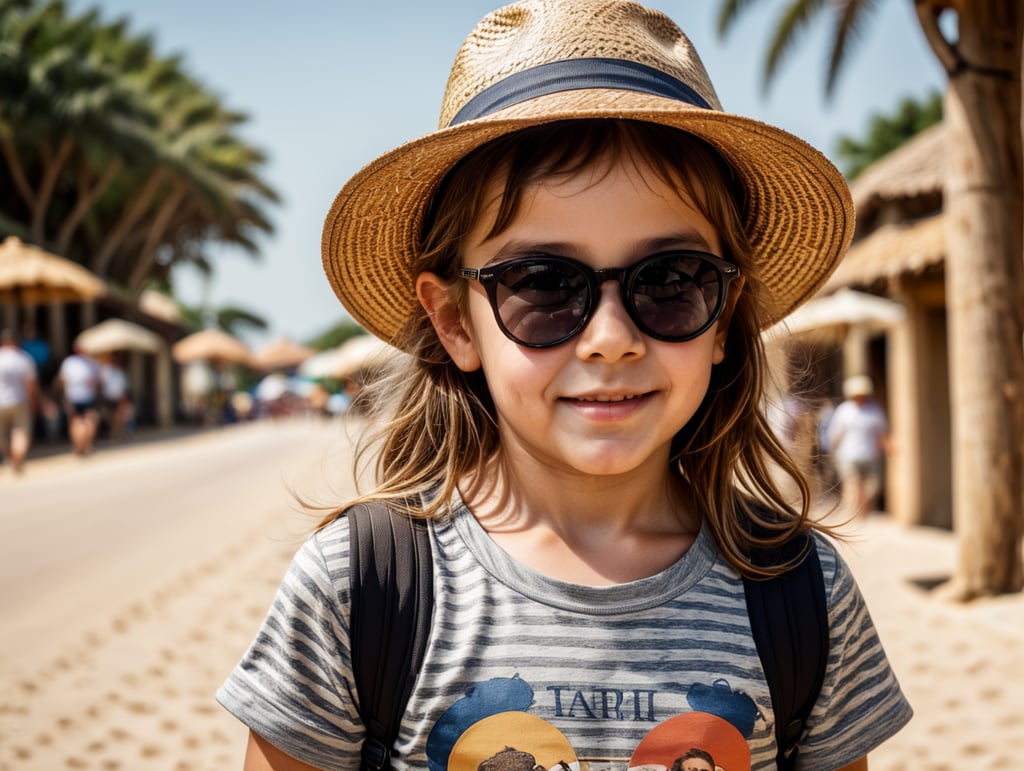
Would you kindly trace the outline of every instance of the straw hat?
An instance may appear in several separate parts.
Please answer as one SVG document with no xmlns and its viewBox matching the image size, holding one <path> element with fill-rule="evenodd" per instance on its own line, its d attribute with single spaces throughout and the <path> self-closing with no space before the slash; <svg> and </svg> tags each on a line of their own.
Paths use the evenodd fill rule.
<svg viewBox="0 0 1024 771">
<path fill-rule="evenodd" d="M 493 139 L 521 129 L 556 120 L 596 118 L 632 119 L 677 127 L 710 142 L 731 163 L 748 196 L 747 232 L 753 247 L 755 267 L 766 286 L 772 306 L 765 328 L 783 317 L 820 288 L 845 252 L 854 231 L 854 213 L 848 189 L 840 173 L 821 153 L 797 137 L 764 123 L 724 112 L 700 58 L 685 34 L 666 15 L 626 0 L 524 0 L 492 12 L 468 35 L 453 64 L 443 101 L 438 130 L 388 152 L 361 170 L 341 189 L 327 215 L 322 238 L 322 258 L 330 284 L 353 318 L 378 337 L 393 342 L 411 316 L 422 312 L 415 295 L 412 271 L 426 205 L 445 174 L 466 154 Z"/>
<path fill-rule="evenodd" d="M 843 393 L 845 398 L 850 399 L 858 397 L 869 397 L 873 395 L 874 390 L 873 383 L 870 377 L 866 375 L 855 375 L 847 378 L 843 384 Z"/>
</svg>

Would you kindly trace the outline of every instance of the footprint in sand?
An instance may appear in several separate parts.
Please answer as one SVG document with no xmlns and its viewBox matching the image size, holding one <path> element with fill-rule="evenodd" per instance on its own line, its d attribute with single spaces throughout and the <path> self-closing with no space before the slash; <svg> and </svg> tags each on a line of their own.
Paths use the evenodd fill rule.
<svg viewBox="0 0 1024 771">
<path fill-rule="evenodd" d="M 137 714 L 154 714 L 157 710 L 156 705 L 140 701 L 133 701 L 126 704 L 125 706 L 128 711 Z"/>
</svg>

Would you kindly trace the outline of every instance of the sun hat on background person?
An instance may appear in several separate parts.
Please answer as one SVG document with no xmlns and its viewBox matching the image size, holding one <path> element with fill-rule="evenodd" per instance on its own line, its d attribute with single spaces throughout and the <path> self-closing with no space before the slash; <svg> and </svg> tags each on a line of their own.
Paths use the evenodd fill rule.
<svg viewBox="0 0 1024 771">
<path fill-rule="evenodd" d="M 528 127 L 561 120 L 607 118 L 640 120 L 681 129 L 709 143 L 728 163 L 745 203 L 745 227 L 752 245 L 754 266 L 770 301 L 764 328 L 784 317 L 823 286 L 848 246 L 854 231 L 854 211 L 845 179 L 822 153 L 788 132 L 723 109 L 697 52 L 681 29 L 665 15 L 635 3 L 609 2 L 566 3 L 555 0 L 528 0 L 493 11 L 467 37 L 454 62 L 443 100 L 438 130 L 394 149 L 367 165 L 342 187 L 326 217 L 322 238 L 322 262 L 333 289 L 353 318 L 373 334 L 406 350 L 410 342 L 402 338 L 408 324 L 422 312 L 413 287 L 420 250 L 420 233 L 431 197 L 444 177 L 460 159 L 487 142 Z"/>
<path fill-rule="evenodd" d="M 874 391 L 873 383 L 870 377 L 866 375 L 855 375 L 847 378 L 843 384 L 843 394 L 846 399 L 852 399 L 858 397 L 869 397 L 873 395 Z"/>
</svg>

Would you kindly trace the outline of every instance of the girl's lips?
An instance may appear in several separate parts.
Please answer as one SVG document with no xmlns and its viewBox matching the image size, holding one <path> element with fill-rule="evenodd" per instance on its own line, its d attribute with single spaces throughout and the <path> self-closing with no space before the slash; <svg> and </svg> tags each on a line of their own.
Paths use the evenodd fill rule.
<svg viewBox="0 0 1024 771">
<path fill-rule="evenodd" d="M 653 398 L 653 392 L 648 393 L 610 396 L 601 395 L 572 397 L 565 397 L 561 400 L 570 405 L 580 414 L 592 419 L 603 420 L 618 420 L 628 417 L 638 411 L 644 405 Z"/>
<path fill-rule="evenodd" d="M 614 396 L 591 396 L 571 397 L 573 401 L 596 402 L 601 402 L 599 403 L 626 401 L 641 398 L 646 394 L 628 394 L 630 395 Z"/>
</svg>

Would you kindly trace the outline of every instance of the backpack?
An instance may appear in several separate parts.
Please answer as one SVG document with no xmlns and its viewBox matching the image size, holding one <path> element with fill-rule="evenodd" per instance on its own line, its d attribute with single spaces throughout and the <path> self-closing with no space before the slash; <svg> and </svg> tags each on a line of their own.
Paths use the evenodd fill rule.
<svg viewBox="0 0 1024 771">
<path fill-rule="evenodd" d="M 350 523 L 352 666 L 367 735 L 362 750 L 362 771 L 389 771 L 390 753 L 428 643 L 433 599 L 433 575 L 429 537 L 425 521 L 409 518 L 382 501 L 351 506 L 346 513 Z M 750 624 L 769 687 L 776 721 L 777 768 L 786 771 L 795 767 L 799 739 L 823 682 L 828 650 L 828 621 L 823 575 L 813 537 L 805 534 L 777 549 L 755 553 L 753 563 L 764 567 L 803 554 L 802 562 L 787 572 L 770 580 L 743 579 Z"/>
</svg>

